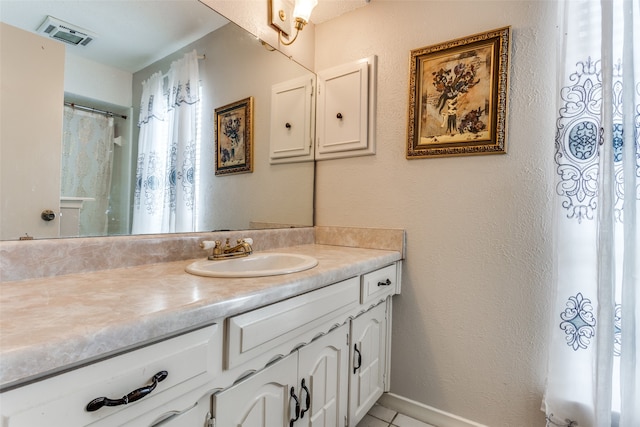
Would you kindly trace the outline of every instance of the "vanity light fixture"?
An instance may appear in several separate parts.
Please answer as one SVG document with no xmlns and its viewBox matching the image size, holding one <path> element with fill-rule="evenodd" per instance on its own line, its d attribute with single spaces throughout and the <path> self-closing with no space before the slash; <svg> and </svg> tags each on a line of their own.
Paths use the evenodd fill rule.
<svg viewBox="0 0 640 427">
<path fill-rule="evenodd" d="M 271 25 L 275 27 L 279 32 L 279 41 L 284 45 L 291 45 L 296 39 L 299 33 L 309 21 L 312 10 L 317 4 L 319 0 L 294 0 L 294 4 L 291 0 L 270 0 L 271 20 L 270 18 Z M 290 36 L 294 29 L 296 34 L 288 41 L 283 40 L 283 35 Z M 293 23 L 290 21 L 293 17 Z M 293 30 L 291 27 L 293 24 Z"/>
</svg>

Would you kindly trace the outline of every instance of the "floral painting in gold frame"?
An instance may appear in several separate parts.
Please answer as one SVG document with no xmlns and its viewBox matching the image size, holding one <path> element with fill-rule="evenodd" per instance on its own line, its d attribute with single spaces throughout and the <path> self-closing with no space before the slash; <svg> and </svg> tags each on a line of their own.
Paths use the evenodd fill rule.
<svg viewBox="0 0 640 427">
<path fill-rule="evenodd" d="M 215 175 L 223 175 L 253 172 L 253 96 L 241 100 L 215 109 L 214 120 L 216 124 L 215 139 L 216 150 Z"/>
<path fill-rule="evenodd" d="M 506 120 L 510 39 L 510 26 L 411 51 L 407 159 L 443 156 L 506 153 Z"/>
</svg>

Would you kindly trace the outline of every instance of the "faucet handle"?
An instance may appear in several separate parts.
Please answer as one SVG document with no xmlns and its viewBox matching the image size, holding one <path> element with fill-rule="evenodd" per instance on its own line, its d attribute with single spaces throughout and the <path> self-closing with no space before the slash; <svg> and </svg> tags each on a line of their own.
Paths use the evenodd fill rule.
<svg viewBox="0 0 640 427">
<path fill-rule="evenodd" d="M 199 246 L 203 249 L 211 249 L 213 248 L 212 254 L 207 258 L 210 260 L 215 259 L 215 257 L 221 253 L 222 253 L 222 245 L 220 240 L 215 240 L 217 241 L 202 241 Z"/>
<path fill-rule="evenodd" d="M 210 249 L 220 245 L 221 242 L 218 240 L 216 241 L 203 241 L 200 243 L 200 247 L 203 249 Z"/>
<path fill-rule="evenodd" d="M 254 244 L 253 243 L 253 239 L 251 238 L 246 238 L 242 239 L 238 239 L 238 243 L 246 242 L 247 243 L 250 245 Z"/>
</svg>

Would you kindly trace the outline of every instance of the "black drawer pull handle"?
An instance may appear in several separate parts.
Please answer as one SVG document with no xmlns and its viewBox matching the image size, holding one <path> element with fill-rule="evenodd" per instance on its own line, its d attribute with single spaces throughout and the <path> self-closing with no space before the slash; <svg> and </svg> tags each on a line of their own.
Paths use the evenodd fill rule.
<svg viewBox="0 0 640 427">
<path fill-rule="evenodd" d="M 304 414 L 309 411 L 311 402 L 310 393 L 310 392 L 305 383 L 304 377 L 301 381 L 301 388 L 306 392 L 306 396 L 305 400 L 306 408 L 301 411 L 300 416 L 301 419 L 304 418 Z"/>
<path fill-rule="evenodd" d="M 392 284 L 393 283 L 389 280 L 391 279 L 386 279 L 386 281 L 384 282 L 378 282 L 377 286 L 379 287 L 380 286 L 388 286 Z"/>
<path fill-rule="evenodd" d="M 358 344 L 354 344 L 354 350 L 357 354 L 357 360 L 358 366 L 355 366 L 355 363 L 353 369 L 355 375 L 357 371 L 360 368 L 362 364 L 362 359 L 361 352 L 358 350 L 357 345 Z"/>
<path fill-rule="evenodd" d="M 295 418 L 290 419 L 290 427 L 293 427 L 294 422 L 298 420 L 300 417 L 300 403 L 298 398 L 295 394 L 295 390 L 294 387 L 291 387 L 290 392 L 290 396 L 294 399 L 295 403 Z"/>
<path fill-rule="evenodd" d="M 120 399 L 110 399 L 106 397 L 100 397 L 93 400 L 87 404 L 86 411 L 91 412 L 95 411 L 105 406 L 114 406 L 125 405 L 141 399 L 151 393 L 156 388 L 157 384 L 165 379 L 168 375 L 168 371 L 161 371 L 153 376 L 151 384 L 135 390 L 129 393 Z"/>
</svg>

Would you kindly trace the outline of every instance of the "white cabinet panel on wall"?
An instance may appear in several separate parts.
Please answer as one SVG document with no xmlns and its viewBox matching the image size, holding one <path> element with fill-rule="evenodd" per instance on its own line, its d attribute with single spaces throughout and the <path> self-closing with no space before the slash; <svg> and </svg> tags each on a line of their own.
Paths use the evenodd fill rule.
<svg viewBox="0 0 640 427">
<path fill-rule="evenodd" d="M 272 86 L 271 103 L 270 150 L 270 160 L 271 164 L 310 161 L 314 159 L 313 143 L 314 137 L 314 126 L 315 104 L 313 95 L 315 88 L 315 79 L 305 76 Z"/>
<path fill-rule="evenodd" d="M 377 56 L 367 58 L 318 72 L 318 91 L 316 151 L 316 159 L 318 160 L 375 154 L 375 129 Z"/>
</svg>

